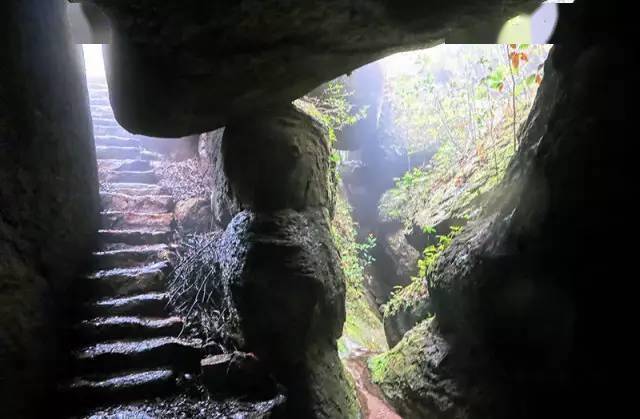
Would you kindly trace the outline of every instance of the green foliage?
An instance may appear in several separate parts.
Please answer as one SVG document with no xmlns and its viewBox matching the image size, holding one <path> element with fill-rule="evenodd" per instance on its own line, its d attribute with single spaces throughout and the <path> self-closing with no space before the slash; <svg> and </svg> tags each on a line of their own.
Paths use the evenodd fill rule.
<svg viewBox="0 0 640 419">
<path fill-rule="evenodd" d="M 436 244 L 428 246 L 423 250 L 421 258 L 417 261 L 418 271 L 418 275 L 412 277 L 411 283 L 405 287 L 398 287 L 393 291 L 389 300 L 382 308 L 385 316 L 386 317 L 395 315 L 398 311 L 405 309 L 428 296 L 427 279 L 435 267 L 439 258 L 442 254 L 450 245 L 455 236 L 459 234 L 462 229 L 460 226 L 452 226 L 449 233 L 445 235 L 438 235 Z M 430 231 L 434 231 L 431 227 Z"/>
<path fill-rule="evenodd" d="M 367 111 L 366 107 L 355 109 L 348 99 L 354 92 L 348 90 L 344 82 L 344 78 L 342 77 L 331 81 L 322 86 L 321 94 L 315 95 L 307 95 L 295 101 L 294 104 L 308 114 L 316 119 L 324 125 L 327 130 L 331 144 L 335 143 L 337 133 L 345 127 L 353 124 L 366 117 Z M 340 159 L 336 152 L 332 159 Z"/>
<path fill-rule="evenodd" d="M 407 401 L 407 394 L 426 393 L 432 390 L 432 383 L 429 379 L 429 375 L 425 371 L 430 353 L 429 349 L 434 347 L 433 332 L 435 316 L 421 322 L 408 332 L 397 345 L 388 351 L 375 356 L 369 359 L 368 365 L 373 383 L 378 385 L 388 400 L 401 405 Z"/>
<path fill-rule="evenodd" d="M 340 353 L 344 355 L 348 350 L 344 340 L 348 340 L 372 351 L 380 351 L 386 349 L 386 341 L 381 321 L 374 313 L 367 301 L 365 293 L 364 280 L 366 273 L 366 267 L 374 261 L 371 251 L 376 245 L 374 236 L 370 236 L 362 243 L 357 242 L 356 224 L 352 219 L 350 206 L 342 196 L 338 195 L 335 214 L 331 226 L 333 239 L 340 256 L 341 264 L 346 280 L 346 319 L 343 331 L 343 336 L 338 343 Z"/>
<path fill-rule="evenodd" d="M 413 53 L 414 63 L 412 73 L 387 76 L 386 84 L 386 100 L 389 104 L 393 125 L 391 136 L 396 144 L 410 153 L 421 150 L 435 150 L 431 161 L 412 169 L 396 181 L 395 187 L 385 193 L 378 206 L 383 218 L 402 221 L 406 227 L 435 225 L 447 218 L 468 216 L 481 205 L 482 198 L 501 180 L 517 145 L 514 134 L 527 115 L 542 77 L 542 68 L 549 47 L 521 44 L 508 46 L 498 45 L 447 46 Z"/>
</svg>

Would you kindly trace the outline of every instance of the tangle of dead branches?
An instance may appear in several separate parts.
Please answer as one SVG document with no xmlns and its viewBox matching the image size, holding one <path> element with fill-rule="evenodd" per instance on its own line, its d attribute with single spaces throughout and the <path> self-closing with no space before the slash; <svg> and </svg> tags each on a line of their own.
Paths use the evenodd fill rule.
<svg viewBox="0 0 640 419">
<path fill-rule="evenodd" d="M 221 276 L 216 247 L 221 231 L 191 235 L 182 242 L 178 257 L 178 261 L 175 268 L 169 277 L 170 304 L 185 318 L 185 328 L 189 328 L 207 343 L 215 342 L 224 349 L 228 349 L 231 320 L 230 316 L 223 303 L 223 290 L 220 281 Z"/>
</svg>

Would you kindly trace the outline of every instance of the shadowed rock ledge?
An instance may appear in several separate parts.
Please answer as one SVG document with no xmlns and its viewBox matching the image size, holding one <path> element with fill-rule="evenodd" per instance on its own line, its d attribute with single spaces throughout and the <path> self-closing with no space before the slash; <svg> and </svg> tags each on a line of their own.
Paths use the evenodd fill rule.
<svg viewBox="0 0 640 419">
<path fill-rule="evenodd" d="M 448 2 L 407 0 L 315 1 L 272 0 L 266 1 L 233 0 L 209 2 L 192 0 L 179 2 L 87 0 L 97 4 L 110 19 L 113 35 L 106 56 L 111 101 L 118 121 L 131 132 L 157 136 L 175 137 L 208 131 L 226 125 L 232 117 L 284 105 L 305 94 L 320 84 L 393 52 L 427 46 L 445 39 L 456 31 L 485 21 L 494 27 L 496 20 L 504 22 L 519 13 L 532 10 L 542 2 L 533 0 L 500 1 L 458 0 Z"/>
</svg>

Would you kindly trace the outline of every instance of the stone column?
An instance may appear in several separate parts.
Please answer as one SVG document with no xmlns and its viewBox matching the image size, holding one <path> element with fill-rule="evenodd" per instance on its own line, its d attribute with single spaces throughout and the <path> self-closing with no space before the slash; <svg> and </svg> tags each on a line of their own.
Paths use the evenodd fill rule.
<svg viewBox="0 0 640 419">
<path fill-rule="evenodd" d="M 213 200 L 219 214 L 232 218 L 226 229 L 219 248 L 227 306 L 236 318 L 240 344 L 244 350 L 254 352 L 288 390 L 287 408 L 291 417 L 345 418 L 357 416 L 357 402 L 338 358 L 336 342 L 341 334 L 345 316 L 345 286 L 337 252 L 332 241 L 329 224 L 333 200 L 329 178 L 329 145 L 321 127 L 309 117 L 290 106 L 266 115 L 259 115 L 230 124 L 219 141 L 215 169 L 217 182 Z"/>
</svg>

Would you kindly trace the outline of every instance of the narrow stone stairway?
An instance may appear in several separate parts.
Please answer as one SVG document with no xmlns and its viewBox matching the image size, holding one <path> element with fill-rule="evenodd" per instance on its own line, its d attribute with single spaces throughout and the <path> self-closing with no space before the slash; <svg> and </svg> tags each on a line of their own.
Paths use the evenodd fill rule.
<svg viewBox="0 0 640 419">
<path fill-rule="evenodd" d="M 110 107 L 106 85 L 90 80 L 90 100 L 101 185 L 102 228 L 99 232 L 100 248 L 94 255 L 95 271 L 78 282 L 77 290 L 84 302 L 79 321 L 73 330 L 78 347 L 73 353 L 73 365 L 76 376 L 65 387 L 65 393 L 89 407 L 138 399 L 148 399 L 169 393 L 175 388 L 177 379 L 183 372 L 198 370 L 201 355 L 198 347 L 178 338 L 183 326 L 183 319 L 169 315 L 167 307 L 166 278 L 171 268 L 174 217 L 171 193 L 159 186 L 152 164 L 159 156 L 142 148 L 138 140 L 117 124 Z"/>
</svg>

